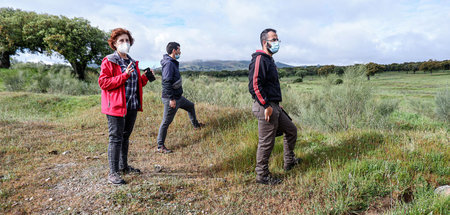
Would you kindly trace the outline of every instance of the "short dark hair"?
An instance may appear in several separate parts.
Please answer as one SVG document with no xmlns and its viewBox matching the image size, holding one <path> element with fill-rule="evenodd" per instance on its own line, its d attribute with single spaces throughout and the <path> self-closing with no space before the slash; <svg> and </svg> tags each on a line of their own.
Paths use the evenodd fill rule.
<svg viewBox="0 0 450 215">
<path fill-rule="evenodd" d="M 267 40 L 268 38 L 268 33 L 271 32 L 277 33 L 276 32 L 276 30 L 275 29 L 267 28 L 268 29 L 263 30 L 260 35 L 260 40 L 262 47 L 263 45 L 263 41 Z"/>
<path fill-rule="evenodd" d="M 176 42 L 169 42 L 167 45 L 166 50 L 169 55 L 173 53 L 172 52 L 173 50 L 177 50 L 178 48 L 179 46 L 180 48 L 180 44 Z"/>
</svg>

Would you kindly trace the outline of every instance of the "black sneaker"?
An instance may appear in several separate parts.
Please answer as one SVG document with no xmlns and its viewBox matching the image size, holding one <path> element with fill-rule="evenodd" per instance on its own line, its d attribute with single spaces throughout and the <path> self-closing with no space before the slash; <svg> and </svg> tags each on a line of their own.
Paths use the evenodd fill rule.
<svg viewBox="0 0 450 215">
<path fill-rule="evenodd" d="M 196 125 L 194 125 L 194 129 L 196 130 L 200 129 L 206 125 L 203 123 L 199 123 Z"/>
<path fill-rule="evenodd" d="M 256 183 L 268 185 L 276 185 L 281 183 L 283 179 L 275 177 L 270 174 L 269 175 L 262 177 L 258 178 L 257 176 Z"/>
<path fill-rule="evenodd" d="M 299 164 L 303 161 L 301 158 L 294 158 L 294 162 L 286 165 L 284 166 L 284 170 L 287 171 L 291 170 L 293 167 Z"/>
<path fill-rule="evenodd" d="M 110 173 L 108 176 L 108 181 L 113 184 L 118 185 L 125 184 L 126 182 L 122 179 L 118 173 Z"/>
<path fill-rule="evenodd" d="M 157 148 L 156 152 L 161 153 L 165 153 L 166 154 L 174 152 L 173 151 L 169 149 L 164 146 L 159 147 Z"/>
<path fill-rule="evenodd" d="M 131 174 L 129 173 L 135 174 L 139 174 L 142 172 L 139 169 L 135 168 L 131 167 L 133 166 L 128 166 L 125 168 L 118 171 L 122 172 L 124 174 Z"/>
</svg>

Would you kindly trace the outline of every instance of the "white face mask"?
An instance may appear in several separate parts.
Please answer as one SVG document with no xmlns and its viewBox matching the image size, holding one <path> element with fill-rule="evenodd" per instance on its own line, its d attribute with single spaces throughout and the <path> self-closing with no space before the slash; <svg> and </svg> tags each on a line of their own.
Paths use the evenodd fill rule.
<svg viewBox="0 0 450 215">
<path fill-rule="evenodd" d="M 122 43 L 117 46 L 117 49 L 120 53 L 127 54 L 129 53 L 130 45 L 129 43 L 125 42 Z"/>
</svg>

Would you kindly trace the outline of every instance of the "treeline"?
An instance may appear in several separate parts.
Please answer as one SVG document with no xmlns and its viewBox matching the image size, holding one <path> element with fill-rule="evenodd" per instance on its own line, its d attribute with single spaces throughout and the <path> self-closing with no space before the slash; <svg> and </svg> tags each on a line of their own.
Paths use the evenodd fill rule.
<svg viewBox="0 0 450 215">
<path fill-rule="evenodd" d="M 404 72 L 408 73 L 410 72 L 415 73 L 418 71 L 433 73 L 433 71 L 444 70 L 450 70 L 450 60 L 439 61 L 433 60 L 422 62 L 412 62 L 385 64 L 378 64 L 371 62 L 365 65 L 365 74 L 370 81 L 370 77 L 378 73 L 390 71 Z M 279 75 L 281 77 L 298 77 L 302 79 L 306 76 L 326 76 L 330 74 L 342 75 L 348 67 L 361 65 L 359 64 L 349 66 L 322 65 L 312 66 L 288 67 L 278 69 Z M 249 70 L 237 70 L 233 71 L 223 70 L 221 71 L 181 71 L 182 74 L 189 77 L 194 76 L 198 76 L 223 77 L 243 77 L 248 76 Z M 155 72 L 160 74 L 160 70 Z"/>
<path fill-rule="evenodd" d="M 79 79 L 85 80 L 85 72 L 88 64 L 94 63 L 99 65 L 103 57 L 110 52 L 108 44 L 108 34 L 97 28 L 90 25 L 90 22 L 82 18 L 68 18 L 64 16 L 57 16 L 32 12 L 23 11 L 19 9 L 5 8 L 0 8 L 0 68 L 8 68 L 12 65 L 10 57 L 18 52 L 40 53 L 50 56 L 55 53 L 69 62 L 73 70 Z"/>
<path fill-rule="evenodd" d="M 421 62 L 412 62 L 385 64 L 377 64 L 372 62 L 365 64 L 366 68 L 366 75 L 371 76 L 377 73 L 390 71 L 405 72 L 412 72 L 414 73 L 418 71 L 428 72 L 431 73 L 435 71 L 442 70 L 450 70 L 450 60 L 437 61 L 429 59 L 429 61 Z M 278 69 L 280 77 L 297 76 L 302 77 L 308 75 L 322 75 L 320 76 L 331 74 L 343 74 L 344 70 L 350 66 L 321 65 L 317 66 L 308 66 L 294 67 L 282 68 Z M 360 64 L 356 64 L 351 66 L 356 66 Z"/>
</svg>

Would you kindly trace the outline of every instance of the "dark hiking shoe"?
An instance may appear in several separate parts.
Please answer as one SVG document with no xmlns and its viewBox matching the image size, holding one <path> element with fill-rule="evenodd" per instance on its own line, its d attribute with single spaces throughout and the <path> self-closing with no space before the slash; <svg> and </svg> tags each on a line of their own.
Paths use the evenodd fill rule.
<svg viewBox="0 0 450 215">
<path fill-rule="evenodd" d="M 159 147 L 157 148 L 156 152 L 161 153 L 165 153 L 166 154 L 174 152 L 173 151 L 169 149 L 164 146 Z"/>
<path fill-rule="evenodd" d="M 139 169 L 135 168 L 131 167 L 133 166 L 129 166 L 127 167 L 118 171 L 122 172 L 124 174 L 139 174 L 142 172 Z"/>
<path fill-rule="evenodd" d="M 194 125 L 194 129 L 197 130 L 202 128 L 206 125 L 203 123 L 199 123 L 196 125 Z"/>
<path fill-rule="evenodd" d="M 294 158 L 294 162 L 286 165 L 284 166 L 284 170 L 287 171 L 291 170 L 293 167 L 299 164 L 303 161 L 301 158 Z"/>
<path fill-rule="evenodd" d="M 276 185 L 281 183 L 283 179 L 275 177 L 270 174 L 268 176 L 260 177 L 256 179 L 256 183 L 268 185 Z"/>
<path fill-rule="evenodd" d="M 118 185 L 125 184 L 125 182 L 120 176 L 118 173 L 110 173 L 108 176 L 108 181 L 113 184 Z"/>
</svg>

